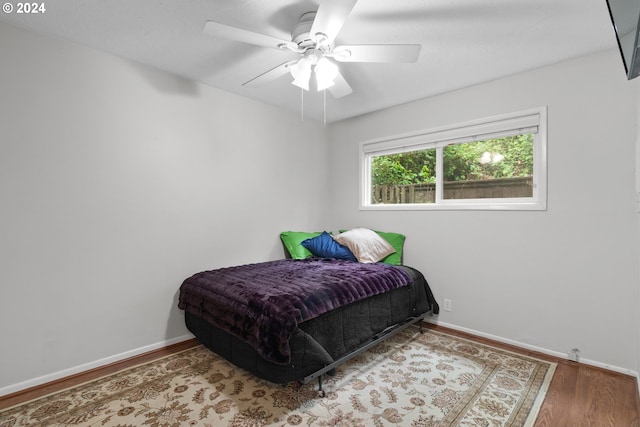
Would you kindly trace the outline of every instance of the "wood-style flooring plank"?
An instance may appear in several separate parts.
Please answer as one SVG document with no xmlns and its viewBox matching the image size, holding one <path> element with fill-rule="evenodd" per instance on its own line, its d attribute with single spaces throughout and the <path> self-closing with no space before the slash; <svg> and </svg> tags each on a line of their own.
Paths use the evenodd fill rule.
<svg viewBox="0 0 640 427">
<path fill-rule="evenodd" d="M 626 375 L 572 362 L 560 361 L 546 397 L 535 424 L 536 427 L 571 426 L 615 427 L 620 426 L 638 427 L 638 392 L 635 378 Z"/>
<path fill-rule="evenodd" d="M 570 412 L 574 400 L 573 391 L 575 390 L 577 377 L 575 375 L 571 375 L 572 369 L 563 364 L 558 364 L 548 391 L 535 424 L 536 427 L 550 427 L 556 425 L 560 425 L 569 426 Z"/>
</svg>

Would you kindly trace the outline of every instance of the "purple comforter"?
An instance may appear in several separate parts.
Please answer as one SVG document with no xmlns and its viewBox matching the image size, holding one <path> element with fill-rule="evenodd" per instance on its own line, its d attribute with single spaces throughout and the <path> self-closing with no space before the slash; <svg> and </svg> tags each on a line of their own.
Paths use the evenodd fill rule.
<svg viewBox="0 0 640 427">
<path fill-rule="evenodd" d="M 304 260 L 282 260 L 231 267 L 198 273 L 185 280 L 180 288 L 179 307 L 246 341 L 266 360 L 285 365 L 290 361 L 289 339 L 299 323 L 311 319 L 336 308 L 359 300 L 410 284 L 412 279 L 404 270 L 383 264 L 368 264 L 332 259 L 313 258 Z"/>
</svg>

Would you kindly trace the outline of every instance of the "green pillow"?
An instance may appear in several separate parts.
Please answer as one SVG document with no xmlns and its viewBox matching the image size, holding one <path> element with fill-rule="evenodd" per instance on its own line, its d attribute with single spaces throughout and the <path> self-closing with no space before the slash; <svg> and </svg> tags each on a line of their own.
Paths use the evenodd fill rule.
<svg viewBox="0 0 640 427">
<path fill-rule="evenodd" d="M 377 231 L 375 232 L 386 240 L 392 245 L 395 250 L 395 252 L 389 255 L 379 262 L 394 265 L 401 265 L 403 260 L 402 256 L 403 248 L 404 243 L 406 238 L 404 235 L 397 233 L 385 232 Z"/>
<path fill-rule="evenodd" d="M 383 232 L 374 230 L 376 233 L 388 241 L 395 250 L 395 252 L 389 255 L 379 262 L 392 265 L 402 265 L 403 259 L 403 247 L 406 237 L 405 235 L 397 233 L 387 232 Z M 340 234 L 348 230 L 339 230 Z"/>
<path fill-rule="evenodd" d="M 313 255 L 310 251 L 301 245 L 301 242 L 307 239 L 316 237 L 322 234 L 321 232 L 305 232 L 285 231 L 280 234 L 280 238 L 288 253 L 292 259 L 304 259 Z"/>
</svg>

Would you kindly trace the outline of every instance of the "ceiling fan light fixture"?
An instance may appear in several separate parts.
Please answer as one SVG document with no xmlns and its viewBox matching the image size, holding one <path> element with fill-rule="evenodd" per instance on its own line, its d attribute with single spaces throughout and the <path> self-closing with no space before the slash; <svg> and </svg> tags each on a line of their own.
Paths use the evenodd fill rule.
<svg viewBox="0 0 640 427">
<path fill-rule="evenodd" d="M 325 80 L 318 78 L 316 78 L 317 82 L 317 90 L 320 91 L 327 89 L 331 87 L 335 84 L 334 81 L 330 80 Z"/>
<path fill-rule="evenodd" d="M 317 83 L 317 90 L 320 91 L 328 88 L 334 85 L 334 80 L 337 76 L 339 71 L 337 65 L 335 64 L 325 57 L 322 57 L 318 62 L 315 68 L 315 72 Z"/>
<path fill-rule="evenodd" d="M 307 91 L 309 91 L 309 79 L 306 80 L 302 79 L 296 79 L 292 81 L 292 84 L 303 89 Z"/>
<path fill-rule="evenodd" d="M 312 68 L 312 64 L 310 60 L 306 58 L 303 58 L 289 68 L 292 76 L 294 80 L 292 84 L 301 88 L 308 91 Z"/>
</svg>

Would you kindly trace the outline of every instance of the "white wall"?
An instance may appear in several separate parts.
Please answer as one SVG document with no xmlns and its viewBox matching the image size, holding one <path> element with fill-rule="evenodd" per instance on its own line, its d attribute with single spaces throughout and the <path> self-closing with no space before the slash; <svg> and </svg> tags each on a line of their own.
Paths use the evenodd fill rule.
<svg viewBox="0 0 640 427">
<path fill-rule="evenodd" d="M 328 168 L 324 126 L 314 121 L 301 122 L 299 116 L 66 42 L 47 38 L 0 24 L 0 355 L 0 391 L 9 392 L 94 362 L 184 337 L 187 332 L 176 301 L 178 287 L 187 276 L 205 269 L 283 257 L 278 232 L 288 229 L 322 229 L 327 215 L 328 185 L 322 171 Z M 315 173 L 307 174 L 310 161 Z"/>
<path fill-rule="evenodd" d="M 452 299 L 453 311 L 439 314 L 439 322 L 566 355 L 571 348 L 579 347 L 583 359 L 624 370 L 638 371 L 638 230 L 635 199 L 635 146 L 637 127 L 637 81 L 626 81 L 617 50 L 590 56 L 337 123 L 330 128 L 332 177 L 331 189 L 332 229 L 360 226 L 405 233 L 407 237 L 405 263 L 423 271 L 441 304 L 444 298 Z M 548 106 L 548 210 L 540 212 L 438 211 L 358 211 L 358 145 L 360 141 L 436 127 L 540 106 Z"/>
</svg>

